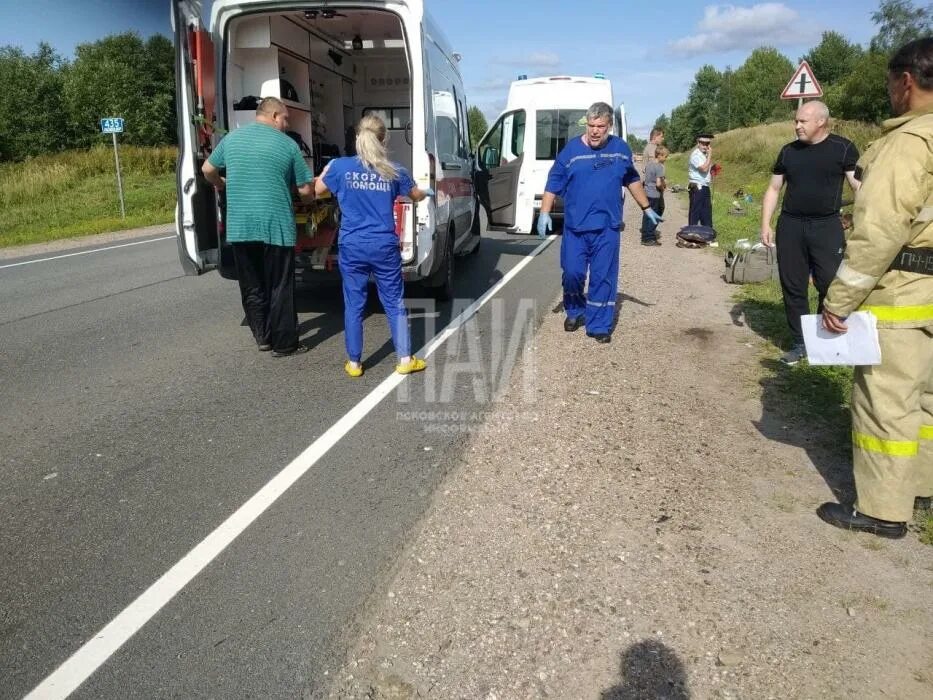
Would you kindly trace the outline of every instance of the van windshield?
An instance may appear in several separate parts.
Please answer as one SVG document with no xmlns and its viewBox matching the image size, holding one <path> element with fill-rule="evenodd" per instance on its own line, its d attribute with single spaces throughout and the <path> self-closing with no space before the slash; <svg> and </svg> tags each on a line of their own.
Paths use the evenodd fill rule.
<svg viewBox="0 0 933 700">
<path fill-rule="evenodd" d="M 585 131 L 585 125 L 586 109 L 562 109 L 560 110 L 537 110 L 536 115 L 536 160 L 554 160 L 559 152 L 571 138 L 581 136 Z"/>
</svg>

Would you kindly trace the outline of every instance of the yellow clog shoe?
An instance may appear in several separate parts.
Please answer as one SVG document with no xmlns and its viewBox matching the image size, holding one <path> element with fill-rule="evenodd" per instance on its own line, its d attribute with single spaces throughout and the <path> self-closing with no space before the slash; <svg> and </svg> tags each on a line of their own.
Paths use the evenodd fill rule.
<svg viewBox="0 0 933 700">
<path fill-rule="evenodd" d="M 407 363 L 400 363 L 396 365 L 395 370 L 400 374 L 405 375 L 422 371 L 426 368 L 426 362 L 422 359 L 413 356 Z"/>
</svg>

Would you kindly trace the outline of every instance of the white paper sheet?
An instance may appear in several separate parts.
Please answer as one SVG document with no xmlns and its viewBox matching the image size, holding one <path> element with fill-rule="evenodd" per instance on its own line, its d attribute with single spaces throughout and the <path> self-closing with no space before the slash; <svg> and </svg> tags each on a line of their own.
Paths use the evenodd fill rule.
<svg viewBox="0 0 933 700">
<path fill-rule="evenodd" d="M 823 328 L 820 315 L 802 315 L 801 321 L 808 361 L 810 365 L 849 365 L 856 366 L 881 364 L 881 353 L 878 337 L 876 317 L 869 312 L 854 312 L 845 320 L 849 330 L 843 334 L 833 333 Z"/>
</svg>

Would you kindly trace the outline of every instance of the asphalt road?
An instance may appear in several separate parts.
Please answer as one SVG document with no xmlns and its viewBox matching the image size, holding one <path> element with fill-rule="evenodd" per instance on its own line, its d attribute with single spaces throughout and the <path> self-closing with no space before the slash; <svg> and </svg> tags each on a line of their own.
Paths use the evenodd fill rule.
<svg viewBox="0 0 933 700">
<path fill-rule="evenodd" d="M 0 262 L 0 475 L 0 698 L 20 698 L 30 692 L 393 372 L 394 359 L 384 317 L 376 301 L 365 325 L 365 377 L 354 382 L 343 375 L 342 307 L 338 286 L 310 286 L 299 291 L 301 337 L 313 350 L 299 357 L 278 359 L 257 351 L 243 320 L 236 285 L 212 273 L 199 277 L 182 276 L 174 239 L 149 242 L 27 264 L 14 258 Z M 325 672 L 338 664 L 368 602 L 383 594 L 395 561 L 446 472 L 456 465 L 467 438 L 460 427 L 480 420 L 509 365 L 508 356 L 528 342 L 559 288 L 556 244 L 534 259 L 430 358 L 430 371 L 407 379 L 387 396 L 80 685 L 73 698 L 309 698 L 328 684 Z M 418 348 L 537 247 L 538 239 L 489 233 L 477 255 L 457 260 L 457 303 L 412 311 L 413 345 Z"/>
</svg>

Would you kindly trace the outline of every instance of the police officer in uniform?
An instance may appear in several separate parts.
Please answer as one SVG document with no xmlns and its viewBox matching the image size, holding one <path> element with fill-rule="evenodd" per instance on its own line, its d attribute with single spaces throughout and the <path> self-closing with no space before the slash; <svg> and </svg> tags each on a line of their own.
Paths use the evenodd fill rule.
<svg viewBox="0 0 933 700">
<path fill-rule="evenodd" d="M 645 213 L 655 224 L 663 220 L 651 208 L 633 161 L 631 149 L 625 141 L 609 132 L 613 118 L 613 108 L 601 101 L 590 106 L 586 115 L 586 130 L 582 137 L 570 140 L 557 156 L 548 176 L 537 225 L 537 234 L 543 238 L 552 228 L 551 212 L 557 195 L 564 197 L 564 228 L 560 251 L 566 317 L 563 328 L 570 333 L 585 325 L 587 335 L 602 343 L 610 343 L 618 287 L 619 247 L 623 202 L 618 193 L 625 185 Z"/>
<path fill-rule="evenodd" d="M 713 227 L 712 211 L 711 187 L 714 167 L 711 142 L 714 136 L 709 133 L 704 133 L 697 136 L 695 149 L 691 153 L 688 163 L 688 198 L 689 202 L 688 225 L 701 225 L 709 227 Z"/>
<path fill-rule="evenodd" d="M 871 311 L 877 318 L 883 364 L 856 368 L 851 401 L 854 477 L 858 499 L 852 507 L 826 502 L 816 512 L 826 522 L 840 528 L 869 532 L 888 538 L 904 537 L 916 499 L 933 496 L 933 37 L 909 42 L 894 55 L 888 64 L 888 91 L 895 118 L 884 122 L 885 136 L 874 142 L 859 162 L 863 183 L 856 197 L 853 229 L 848 238 L 845 256 L 828 291 L 822 316 L 824 328 L 841 334 L 846 331 L 845 318 L 856 309 Z"/>
</svg>

